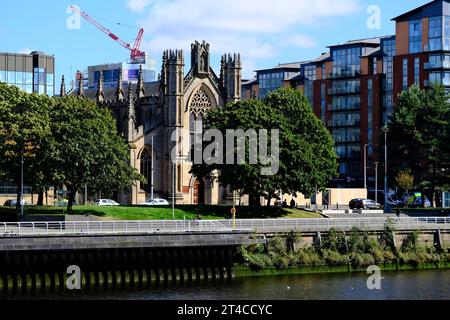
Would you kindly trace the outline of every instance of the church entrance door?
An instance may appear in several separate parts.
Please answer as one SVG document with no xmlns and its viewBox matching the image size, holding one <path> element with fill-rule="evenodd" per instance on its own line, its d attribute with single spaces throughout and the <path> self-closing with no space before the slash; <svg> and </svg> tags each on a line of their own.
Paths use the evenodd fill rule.
<svg viewBox="0 0 450 320">
<path fill-rule="evenodd" d="M 195 179 L 194 184 L 193 197 L 193 201 L 195 205 L 204 205 L 205 203 L 205 184 L 204 179 L 200 179 L 200 181 L 197 179 Z"/>
</svg>

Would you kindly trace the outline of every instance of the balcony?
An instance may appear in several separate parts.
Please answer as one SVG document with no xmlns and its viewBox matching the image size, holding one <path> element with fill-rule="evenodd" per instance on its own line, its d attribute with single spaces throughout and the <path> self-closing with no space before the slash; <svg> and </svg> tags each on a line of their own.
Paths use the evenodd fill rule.
<svg viewBox="0 0 450 320">
<path fill-rule="evenodd" d="M 328 73 L 327 75 L 327 79 L 340 79 L 351 78 L 360 77 L 361 75 L 360 71 L 350 71 L 342 70 L 344 71 L 333 73 Z"/>
<path fill-rule="evenodd" d="M 349 120 L 345 121 L 335 120 L 332 120 L 328 121 L 328 127 L 330 128 L 349 127 L 360 127 L 360 120 Z"/>
<path fill-rule="evenodd" d="M 355 94 L 359 94 L 361 90 L 359 85 L 354 87 L 346 88 L 329 88 L 327 91 L 328 95 L 346 95 Z"/>
<path fill-rule="evenodd" d="M 432 84 L 439 84 L 448 87 L 450 87 L 450 79 L 446 78 L 444 79 L 442 79 L 439 81 L 424 80 L 424 87 L 431 87 Z"/>
<path fill-rule="evenodd" d="M 328 105 L 328 111 L 355 111 L 360 110 L 360 105 L 359 103 L 355 103 L 353 104 L 349 104 L 344 106 L 332 105 L 333 104 Z"/>
<path fill-rule="evenodd" d="M 359 135 L 355 135 L 353 136 L 349 136 L 345 137 L 337 136 L 333 137 L 333 139 L 335 142 L 336 143 L 342 144 L 351 143 L 359 143 L 360 141 L 360 137 Z"/>
<path fill-rule="evenodd" d="M 431 63 L 429 62 L 424 64 L 424 68 L 425 70 L 440 69 L 450 69 L 450 61 L 443 61 L 435 63 Z"/>
</svg>

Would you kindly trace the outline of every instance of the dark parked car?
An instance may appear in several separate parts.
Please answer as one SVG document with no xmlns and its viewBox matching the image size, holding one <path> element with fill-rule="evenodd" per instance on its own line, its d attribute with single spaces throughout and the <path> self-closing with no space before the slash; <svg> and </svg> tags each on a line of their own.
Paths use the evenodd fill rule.
<svg viewBox="0 0 450 320">
<path fill-rule="evenodd" d="M 358 198 L 360 199 L 354 199 L 350 201 L 349 205 L 350 209 L 380 209 L 382 208 L 381 204 L 369 199 L 362 199 Z"/>
<path fill-rule="evenodd" d="M 358 198 L 354 199 L 352 199 L 349 203 L 349 208 L 352 209 L 357 209 L 361 207 L 361 201 L 364 199 Z"/>
<path fill-rule="evenodd" d="M 16 207 L 17 203 L 17 200 L 6 200 L 4 204 L 5 207 Z M 22 199 L 22 204 L 25 205 L 27 205 L 27 203 L 23 200 Z"/>
</svg>

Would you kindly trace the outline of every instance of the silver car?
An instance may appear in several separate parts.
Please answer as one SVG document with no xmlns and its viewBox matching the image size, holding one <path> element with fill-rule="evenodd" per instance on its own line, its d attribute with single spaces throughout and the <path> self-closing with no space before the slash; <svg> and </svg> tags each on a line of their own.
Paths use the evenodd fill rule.
<svg viewBox="0 0 450 320">
<path fill-rule="evenodd" d="M 166 200 L 164 199 L 155 199 L 151 200 L 151 199 L 139 205 L 154 206 L 167 206 L 171 204 Z"/>
<path fill-rule="evenodd" d="M 119 206 L 120 204 L 114 201 L 115 200 L 107 199 L 100 199 L 98 200 L 97 200 L 95 204 L 101 206 Z"/>
</svg>

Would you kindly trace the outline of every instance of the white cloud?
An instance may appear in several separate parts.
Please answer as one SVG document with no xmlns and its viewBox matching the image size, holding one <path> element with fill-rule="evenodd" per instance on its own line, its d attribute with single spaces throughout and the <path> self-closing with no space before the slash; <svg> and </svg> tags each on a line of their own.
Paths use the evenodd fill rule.
<svg viewBox="0 0 450 320">
<path fill-rule="evenodd" d="M 299 48 L 312 48 L 317 46 L 319 42 L 318 41 L 318 40 L 312 37 L 306 35 L 298 34 L 296 35 L 291 35 L 283 39 L 281 43 L 282 46 L 287 46 Z"/>
<path fill-rule="evenodd" d="M 205 40 L 211 43 L 211 49 L 213 53 L 240 52 L 244 60 L 252 61 L 243 69 L 252 68 L 257 60 L 275 57 L 284 47 L 305 48 L 311 48 L 318 45 L 318 40 L 306 35 L 306 31 L 298 32 L 300 28 L 321 26 L 331 18 L 353 15 L 358 12 L 364 12 L 364 7 L 360 4 L 360 0 L 126 0 L 130 9 L 136 12 L 148 11 L 147 16 L 138 23 L 145 28 L 145 37 L 141 48 L 153 55 L 159 56 L 163 50 L 170 48 L 175 49 L 183 49 L 189 54 L 191 43 L 195 40 Z"/>
<path fill-rule="evenodd" d="M 152 0 L 127 0 L 127 5 L 130 9 L 131 11 L 139 13 L 143 12 L 145 8 L 149 6 L 151 4 Z"/>
</svg>

